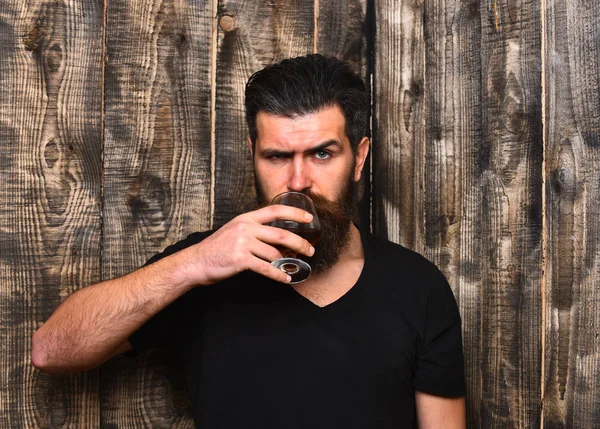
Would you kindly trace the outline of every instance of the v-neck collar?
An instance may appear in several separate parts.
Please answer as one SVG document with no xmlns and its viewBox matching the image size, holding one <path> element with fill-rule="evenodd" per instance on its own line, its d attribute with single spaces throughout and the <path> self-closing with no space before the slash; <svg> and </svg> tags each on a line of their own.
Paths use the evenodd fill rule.
<svg viewBox="0 0 600 429">
<path fill-rule="evenodd" d="M 363 248 L 364 258 L 364 263 L 360 274 L 354 285 L 336 300 L 322 307 L 317 305 L 294 289 L 291 285 L 284 285 L 293 299 L 314 310 L 322 313 L 336 310 L 341 307 L 345 306 L 347 302 L 352 300 L 355 295 L 359 295 L 364 287 L 370 283 L 368 277 L 372 276 L 373 268 L 373 262 L 371 249 L 369 241 L 368 233 L 364 232 L 363 229 L 355 225 L 359 231 Z"/>
</svg>

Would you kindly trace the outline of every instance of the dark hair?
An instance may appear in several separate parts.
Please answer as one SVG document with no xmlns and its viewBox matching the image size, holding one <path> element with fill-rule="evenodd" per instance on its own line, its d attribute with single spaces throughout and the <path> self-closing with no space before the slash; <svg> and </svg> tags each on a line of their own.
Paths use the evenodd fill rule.
<svg viewBox="0 0 600 429">
<path fill-rule="evenodd" d="M 256 144 L 257 134 L 256 118 L 259 111 L 287 117 L 293 117 L 313 113 L 327 106 L 339 106 L 344 114 L 346 133 L 354 151 L 362 138 L 367 135 L 370 102 L 369 95 L 361 78 L 353 72 L 347 64 L 333 57 L 326 57 L 318 54 L 287 59 L 269 66 L 253 74 L 246 83 L 245 96 L 246 120 L 253 148 Z"/>
</svg>

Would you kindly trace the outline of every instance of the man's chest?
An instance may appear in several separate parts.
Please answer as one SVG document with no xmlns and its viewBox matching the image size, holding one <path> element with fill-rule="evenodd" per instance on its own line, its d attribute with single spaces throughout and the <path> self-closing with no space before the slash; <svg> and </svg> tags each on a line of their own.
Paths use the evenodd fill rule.
<svg viewBox="0 0 600 429">
<path fill-rule="evenodd" d="M 292 379 L 299 385 L 314 384 L 322 378 L 343 382 L 350 374 L 366 383 L 387 383 L 391 378 L 403 382 L 410 381 L 416 354 L 416 334 L 410 324 L 387 303 L 376 303 L 369 299 L 354 299 L 349 295 L 327 307 L 319 308 L 291 289 L 288 294 L 281 294 L 268 303 L 257 300 L 231 297 L 217 305 L 206 308 L 192 338 L 195 365 L 200 363 L 204 378 L 224 373 L 238 377 L 246 383 L 256 383 L 265 378 L 285 377 L 290 384 Z"/>
<path fill-rule="evenodd" d="M 383 407 L 392 414 L 397 412 L 399 403 L 407 404 L 409 411 L 413 400 L 412 376 L 414 369 L 416 340 L 413 330 L 388 307 L 374 308 L 370 300 L 363 300 L 358 306 L 344 299 L 332 307 L 318 308 L 293 291 L 289 292 L 294 295 L 282 294 L 275 296 L 269 304 L 246 297 L 232 297 L 205 309 L 200 322 L 196 327 L 187 359 L 192 391 L 198 392 L 192 399 L 203 410 L 219 408 L 225 403 L 241 404 L 241 410 L 255 425 L 262 425 L 265 421 L 251 420 L 266 418 L 260 410 L 275 408 L 285 420 L 300 410 L 305 410 L 297 416 L 303 419 L 311 414 L 310 408 L 316 413 L 324 413 L 338 422 L 350 417 L 347 410 L 357 408 L 369 411 L 354 416 L 354 420 L 378 415 Z M 364 420 L 356 427 L 375 427 L 372 422 Z"/>
</svg>

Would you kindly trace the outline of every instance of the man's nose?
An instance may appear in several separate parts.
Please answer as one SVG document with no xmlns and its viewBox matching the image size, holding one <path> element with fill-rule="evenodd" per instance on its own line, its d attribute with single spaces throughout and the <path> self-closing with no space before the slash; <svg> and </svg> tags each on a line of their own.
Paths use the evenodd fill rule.
<svg viewBox="0 0 600 429">
<path fill-rule="evenodd" d="M 300 159 L 294 159 L 291 165 L 291 169 L 289 181 L 288 186 L 289 190 L 299 192 L 310 188 L 312 184 L 312 181 L 310 177 L 310 167 L 305 165 L 304 160 Z"/>
</svg>

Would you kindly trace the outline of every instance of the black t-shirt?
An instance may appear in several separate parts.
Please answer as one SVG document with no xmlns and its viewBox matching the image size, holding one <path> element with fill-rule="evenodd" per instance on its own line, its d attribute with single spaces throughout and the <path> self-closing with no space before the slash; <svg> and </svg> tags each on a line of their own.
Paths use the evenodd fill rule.
<svg viewBox="0 0 600 429">
<path fill-rule="evenodd" d="M 446 397 L 459 397 L 465 394 L 460 315 L 452 291 L 441 272 L 423 257 L 399 245 L 364 234 L 365 265 L 358 281 L 344 296 L 322 309 L 295 291 L 291 286 L 275 282 L 248 271 L 215 285 L 194 288 L 156 315 L 129 338 L 136 351 L 158 347 L 170 349 L 179 355 L 184 365 L 197 428 L 410 428 L 415 424 L 415 390 Z M 211 233 L 195 233 L 151 259 L 150 263 L 200 241 Z"/>
</svg>

